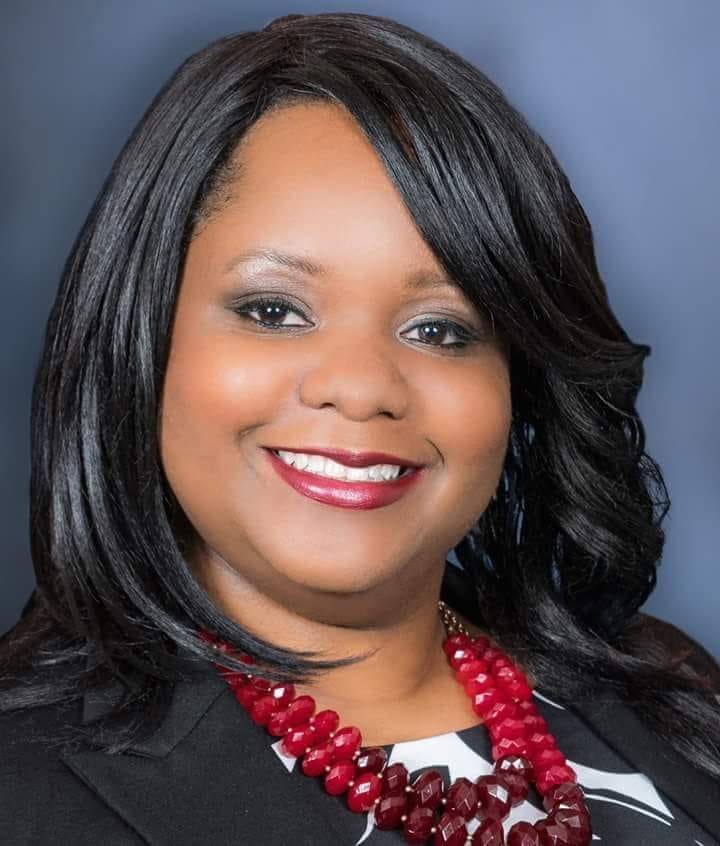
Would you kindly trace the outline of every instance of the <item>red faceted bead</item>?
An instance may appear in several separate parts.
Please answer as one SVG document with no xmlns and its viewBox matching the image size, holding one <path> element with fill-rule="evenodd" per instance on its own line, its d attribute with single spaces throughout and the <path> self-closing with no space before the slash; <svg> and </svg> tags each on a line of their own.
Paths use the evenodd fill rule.
<svg viewBox="0 0 720 846">
<path fill-rule="evenodd" d="M 557 748 L 554 737 L 550 734 L 537 734 L 531 734 L 528 738 L 528 746 L 530 749 L 530 757 L 533 763 L 537 767 L 548 767 L 554 764 L 561 764 L 565 762 L 565 757 L 561 751 Z"/>
<path fill-rule="evenodd" d="M 496 688 L 496 683 L 493 677 L 489 673 L 480 672 L 472 678 L 467 680 L 464 684 L 464 688 L 466 692 L 471 698 L 478 694 Z"/>
<path fill-rule="evenodd" d="M 484 718 L 485 714 L 497 703 L 504 700 L 498 688 L 492 688 L 485 691 L 475 694 L 471 699 L 472 708 L 479 717 Z"/>
<path fill-rule="evenodd" d="M 349 786 L 349 782 L 353 780 L 355 773 L 355 766 L 353 762 L 349 761 L 341 761 L 332 765 L 330 770 L 327 773 L 324 780 L 324 785 L 326 792 L 332 795 L 339 795 L 345 792 Z"/>
<path fill-rule="evenodd" d="M 385 768 L 382 775 L 383 781 L 382 795 L 385 796 L 401 794 L 405 796 L 405 789 L 408 784 L 408 780 L 409 776 L 407 768 L 400 761 Z"/>
<path fill-rule="evenodd" d="M 494 772 L 504 776 L 510 773 L 521 775 L 530 781 L 534 776 L 534 769 L 531 761 L 526 757 L 515 755 L 509 755 L 498 759 L 494 765 Z"/>
<path fill-rule="evenodd" d="M 243 673 L 226 672 L 224 675 L 225 679 L 234 691 L 241 687 L 249 685 L 252 678 L 249 674 Z"/>
<path fill-rule="evenodd" d="M 403 794 L 395 794 L 382 797 L 375 807 L 374 814 L 375 824 L 377 828 L 385 830 L 391 830 L 399 827 L 402 823 L 401 818 L 407 811 L 407 797 Z"/>
<path fill-rule="evenodd" d="M 499 684 L 502 686 L 520 681 L 527 683 L 527 679 L 522 671 L 510 662 L 502 658 L 498 658 L 493 662 L 492 667 L 493 672 Z"/>
<path fill-rule="evenodd" d="M 537 773 L 541 770 L 547 769 L 552 766 L 562 766 L 566 763 L 566 759 L 563 753 L 555 747 L 543 749 L 539 752 L 530 745 L 530 756 Z"/>
<path fill-rule="evenodd" d="M 271 688 L 271 683 L 267 680 L 258 676 L 253 676 L 250 680 L 250 685 L 256 689 L 262 694 L 266 694 L 270 692 Z"/>
<path fill-rule="evenodd" d="M 522 718 L 524 724 L 525 724 L 528 736 L 536 733 L 541 734 L 548 734 L 548 727 L 546 721 L 540 716 L 536 714 L 525 714 Z M 518 709 L 520 705 L 526 703 L 518 703 Z"/>
<path fill-rule="evenodd" d="M 521 821 L 513 825 L 508 832 L 507 842 L 507 846 L 540 846 L 540 835 L 534 826 L 527 822 Z"/>
<path fill-rule="evenodd" d="M 418 806 L 409 811 L 404 823 L 403 832 L 404 839 L 408 843 L 425 843 L 431 835 L 431 830 L 434 824 L 435 815 L 433 810 L 424 806 Z"/>
<path fill-rule="evenodd" d="M 483 653 L 480 657 L 491 665 L 498 658 L 503 657 L 507 657 L 504 652 L 496 647 L 490 645 Z"/>
<path fill-rule="evenodd" d="M 522 803 L 527 797 L 529 793 L 529 783 L 534 777 L 534 769 L 530 760 L 524 757 L 515 755 L 509 755 L 497 759 L 493 768 L 495 773 L 502 776 L 506 782 L 511 794 L 511 803 L 513 807 Z"/>
<path fill-rule="evenodd" d="M 252 720 L 259 725 L 266 725 L 269 720 L 272 716 L 280 707 L 277 701 L 270 695 L 265 695 L 256 700 L 252 705 L 249 712 Z"/>
<path fill-rule="evenodd" d="M 471 638 L 470 648 L 480 657 L 491 645 L 489 639 L 484 636 L 479 635 Z"/>
<path fill-rule="evenodd" d="M 382 783 L 380 777 L 376 774 L 371 772 L 367 772 L 355 777 L 353 784 L 348 791 L 346 799 L 349 809 L 354 812 L 367 812 L 373 805 L 375 801 L 380 795 Z"/>
<path fill-rule="evenodd" d="M 290 728 L 288 721 L 287 709 L 281 709 L 272 714 L 266 725 L 266 729 L 271 736 L 280 737 L 285 735 Z"/>
<path fill-rule="evenodd" d="M 511 804 L 514 807 L 522 803 L 529 796 L 529 782 L 525 777 L 519 774 L 509 773 L 503 773 L 503 778 L 507 785 L 511 795 Z"/>
<path fill-rule="evenodd" d="M 455 676 L 458 682 L 464 685 L 468 681 L 481 673 L 487 673 L 488 667 L 487 663 L 478 659 L 474 659 L 462 663 L 456 671 Z"/>
<path fill-rule="evenodd" d="M 368 747 L 361 750 L 360 754 L 355 761 L 357 772 L 359 775 L 367 772 L 380 773 L 385 766 L 388 758 L 388 752 L 382 747 Z"/>
<path fill-rule="evenodd" d="M 528 742 L 526 738 L 506 738 L 502 737 L 492 747 L 492 753 L 493 761 L 508 755 L 528 756 L 529 752 Z"/>
<path fill-rule="evenodd" d="M 416 778 L 412 785 L 413 791 L 410 795 L 410 804 L 414 807 L 420 806 L 429 808 L 433 810 L 438 806 L 443 795 L 444 783 L 442 775 L 437 770 L 428 770 Z"/>
<path fill-rule="evenodd" d="M 490 735 L 493 741 L 497 742 L 501 737 L 510 738 L 520 738 L 525 737 L 525 726 L 522 720 L 509 718 L 496 722 L 488 728 Z"/>
<path fill-rule="evenodd" d="M 469 648 L 472 642 L 469 636 L 464 634 L 458 633 L 447 637 L 443 644 L 443 649 L 448 657 L 448 658 L 459 648 Z"/>
<path fill-rule="evenodd" d="M 304 755 L 301 763 L 301 767 L 304 774 L 310 776 L 318 776 L 325 771 L 325 767 L 330 765 L 333 761 L 333 749 L 332 744 L 327 741 L 323 742 L 310 748 Z"/>
<path fill-rule="evenodd" d="M 296 757 L 304 753 L 309 747 L 313 745 L 314 736 L 310 727 L 307 723 L 305 725 L 294 727 L 283 737 L 281 744 L 281 749 L 285 754 Z"/>
<path fill-rule="evenodd" d="M 316 704 L 314 699 L 307 695 L 301 695 L 294 699 L 287 707 L 289 724 L 295 726 L 309 721 L 315 711 Z"/>
<path fill-rule="evenodd" d="M 235 695 L 237 700 L 243 708 L 247 711 L 251 708 L 253 703 L 262 696 L 262 693 L 256 688 L 250 685 L 246 685 L 235 689 Z"/>
<path fill-rule="evenodd" d="M 537 707 L 532 700 L 527 700 L 517 704 L 518 711 L 522 712 L 522 716 L 533 715 L 538 715 Z"/>
<path fill-rule="evenodd" d="M 585 795 L 582 787 L 573 781 L 557 784 L 544 795 L 543 799 L 543 803 L 545 810 L 551 813 L 557 808 L 586 808 L 585 801 Z"/>
<path fill-rule="evenodd" d="M 535 823 L 535 827 L 540 836 L 540 842 L 541 846 L 574 846 L 573 841 L 573 834 L 569 829 L 550 818 L 546 818 Z"/>
<path fill-rule="evenodd" d="M 338 713 L 331 709 L 326 709 L 317 713 L 310 718 L 310 723 L 313 729 L 316 742 L 322 740 L 329 738 L 330 734 L 336 731 L 339 725 L 340 719 Z"/>
<path fill-rule="evenodd" d="M 360 748 L 362 738 L 360 730 L 356 727 L 352 726 L 347 726 L 339 729 L 333 736 L 331 741 L 334 747 L 335 760 L 348 760 L 352 759 L 355 753 Z"/>
<path fill-rule="evenodd" d="M 503 777 L 499 775 L 493 774 L 479 777 L 475 782 L 478 795 L 478 804 L 476 815 L 478 819 L 492 819 L 501 821 L 509 814 L 511 807 L 511 796 L 509 788 Z"/>
<path fill-rule="evenodd" d="M 450 812 L 444 812 L 435 826 L 436 830 L 433 842 L 435 846 L 464 846 L 467 836 L 467 831 L 463 817 L 461 815 Z"/>
<path fill-rule="evenodd" d="M 504 685 L 503 690 L 510 699 L 515 702 L 527 701 L 532 695 L 532 690 L 527 683 L 521 681 L 517 681 L 510 684 Z"/>
<path fill-rule="evenodd" d="M 475 653 L 468 647 L 458 647 L 449 656 L 449 662 L 453 669 L 457 671 L 463 663 L 469 662 L 476 659 Z"/>
<path fill-rule="evenodd" d="M 275 700 L 277 701 L 279 706 L 284 707 L 288 705 L 292 701 L 295 696 L 295 686 L 289 682 L 279 682 L 271 685 L 270 693 Z"/>
<path fill-rule="evenodd" d="M 576 775 L 573 769 L 568 766 L 551 766 L 549 769 L 539 772 L 535 782 L 538 792 L 543 796 L 554 786 L 561 783 L 576 780 Z"/>
<path fill-rule="evenodd" d="M 482 821 L 473 834 L 471 842 L 472 846 L 505 846 L 505 842 L 502 824 L 496 820 L 488 818 Z"/>
<path fill-rule="evenodd" d="M 474 783 L 467 778 L 463 777 L 458 777 L 448 788 L 445 795 L 446 800 L 445 807 L 446 811 L 453 812 L 461 815 L 466 821 L 471 819 L 475 814 L 478 803 L 478 798 L 477 789 Z"/>
<path fill-rule="evenodd" d="M 492 706 L 485 716 L 483 722 L 489 728 L 496 723 L 508 718 L 513 719 L 518 716 L 518 705 L 510 702 L 501 701 Z"/>
<path fill-rule="evenodd" d="M 573 836 L 573 846 L 584 846 L 592 841 L 592 833 L 589 813 L 585 811 L 581 811 L 576 809 L 560 808 L 551 815 L 555 822 L 564 826 L 572 832 Z"/>
</svg>

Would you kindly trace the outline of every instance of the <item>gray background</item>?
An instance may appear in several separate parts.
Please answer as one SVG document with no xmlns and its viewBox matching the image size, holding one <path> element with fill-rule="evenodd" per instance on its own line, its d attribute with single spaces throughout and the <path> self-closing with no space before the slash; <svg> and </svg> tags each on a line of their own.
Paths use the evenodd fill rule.
<svg viewBox="0 0 720 846">
<path fill-rule="evenodd" d="M 602 4 L 567 0 L 493 0 L 466 2 L 233 2 L 213 0 L 65 0 L 4 0 L 0 14 L 0 103 L 2 110 L 0 265 L 4 306 L 0 310 L 0 501 L 3 511 L 0 633 L 13 625 L 34 584 L 28 538 L 29 439 L 30 392 L 46 321 L 66 255 L 120 147 L 162 83 L 186 55 L 222 35 L 245 29 L 259 29 L 273 17 L 293 12 L 358 11 L 389 16 L 433 36 L 465 56 L 498 83 L 556 152 L 593 224 L 600 267 L 612 305 L 633 340 L 652 345 L 639 405 L 647 431 L 647 450 L 662 466 L 673 504 L 666 522 L 667 542 L 657 589 L 643 610 L 674 622 L 720 658 L 718 608 L 720 525 L 720 394 L 717 375 L 719 241 L 720 59 L 720 4 L 715 0 L 606 0 Z"/>
</svg>

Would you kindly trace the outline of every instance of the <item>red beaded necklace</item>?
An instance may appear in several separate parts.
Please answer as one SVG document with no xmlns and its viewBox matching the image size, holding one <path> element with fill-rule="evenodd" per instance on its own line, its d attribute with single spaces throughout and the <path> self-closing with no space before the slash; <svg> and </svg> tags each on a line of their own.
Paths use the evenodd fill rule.
<svg viewBox="0 0 720 846">
<path fill-rule="evenodd" d="M 377 829 L 401 829 L 405 843 L 420 844 L 431 842 L 436 846 L 588 846 L 592 838 L 590 817 L 580 785 L 532 701 L 532 692 L 524 673 L 485 636 L 472 637 L 443 600 L 437 604 L 448 634 L 442 646 L 457 678 L 470 697 L 472 708 L 489 730 L 492 741 L 493 773 L 472 781 L 462 776 L 446 787 L 439 771 L 427 770 L 410 784 L 408 770 L 401 761 L 387 767 L 387 751 L 381 747 L 361 747 L 361 731 L 352 725 L 339 728 L 340 718 L 335 710 L 316 711 L 316 701 L 309 695 L 296 695 L 292 682 L 271 682 L 253 673 L 237 673 L 215 664 L 252 720 L 274 737 L 282 737 L 281 748 L 286 755 L 302 757 L 301 770 L 307 776 L 322 777 L 325 790 L 332 795 L 345 794 L 348 808 L 355 813 L 373 811 Z M 531 780 L 542 797 L 547 816 L 534 824 L 519 822 L 512 826 L 505 841 L 502 823 L 512 808 L 527 798 Z M 231 652 L 227 643 L 201 629 L 200 636 L 222 652 Z M 475 817 L 481 822 L 470 836 L 466 823 Z M 251 656 L 241 652 L 235 656 L 249 665 L 255 663 Z"/>
</svg>

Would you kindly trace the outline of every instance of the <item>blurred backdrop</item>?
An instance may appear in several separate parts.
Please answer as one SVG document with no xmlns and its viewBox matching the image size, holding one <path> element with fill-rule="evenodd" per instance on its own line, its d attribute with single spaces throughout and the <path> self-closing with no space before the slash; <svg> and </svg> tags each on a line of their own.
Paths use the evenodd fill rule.
<svg viewBox="0 0 720 846">
<path fill-rule="evenodd" d="M 0 276 L 3 298 L 0 314 L 0 504 L 2 508 L 0 634 L 14 624 L 34 585 L 28 533 L 30 395 L 46 322 L 65 258 L 117 153 L 159 87 L 187 55 L 226 33 L 262 27 L 274 17 L 294 12 L 353 11 L 390 16 L 439 40 L 468 58 L 497 83 L 552 147 L 593 223 L 599 264 L 614 309 L 632 340 L 652 346 L 639 406 L 647 430 L 647 451 L 661 464 L 672 500 L 658 587 L 642 610 L 673 622 L 720 657 L 720 479 L 718 345 L 720 330 L 720 171 L 717 160 L 720 149 L 720 4 L 715 0 L 606 0 L 601 4 L 559 0 L 445 0 L 384 0 L 328 3 L 216 0 L 4 0 L 0 9 L 0 113 L 2 121 L 0 168 Z"/>
</svg>

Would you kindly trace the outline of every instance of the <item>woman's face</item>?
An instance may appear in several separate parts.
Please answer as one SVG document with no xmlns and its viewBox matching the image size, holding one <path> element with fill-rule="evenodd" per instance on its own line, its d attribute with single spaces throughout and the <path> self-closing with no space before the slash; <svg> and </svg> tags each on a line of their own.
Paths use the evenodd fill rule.
<svg viewBox="0 0 720 846">
<path fill-rule="evenodd" d="M 223 583 L 242 596 L 257 591 L 291 608 L 343 618 L 356 598 L 398 601 L 440 575 L 447 554 L 486 508 L 502 473 L 511 417 L 509 371 L 505 354 L 489 325 L 454 286 L 410 287 L 410 278 L 442 273 L 372 147 L 355 123 L 336 106 L 294 105 L 259 119 L 246 136 L 240 151 L 243 172 L 190 245 L 183 273 L 162 400 L 160 440 L 164 472 L 197 537 L 188 560 L 207 586 L 221 570 Z M 401 498 L 380 507 L 356 509 L 321 502 L 297 492 L 275 469 L 266 448 L 280 446 L 299 452 L 311 446 L 385 452 L 427 465 Z M 297 255 L 325 269 L 313 274 L 262 260 L 239 261 L 240 255 L 262 249 Z M 283 300 L 279 309 L 255 304 L 244 317 L 235 310 L 262 296 Z M 446 346 L 464 338 L 463 329 L 479 338 L 459 351 Z M 279 329 L 259 326 L 253 320 L 267 320 Z"/>
</svg>

